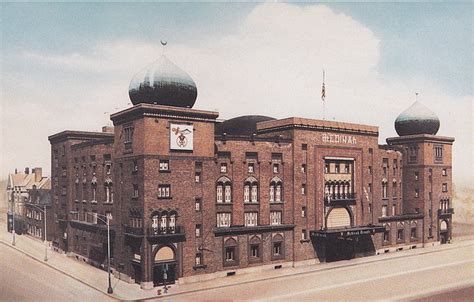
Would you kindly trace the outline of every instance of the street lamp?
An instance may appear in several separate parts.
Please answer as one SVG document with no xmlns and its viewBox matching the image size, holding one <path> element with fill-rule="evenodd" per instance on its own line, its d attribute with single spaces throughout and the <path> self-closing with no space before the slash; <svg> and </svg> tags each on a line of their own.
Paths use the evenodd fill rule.
<svg viewBox="0 0 474 302">
<path fill-rule="evenodd" d="M 108 215 L 104 215 L 95 213 L 97 216 L 101 216 L 106 218 L 105 220 L 102 218 L 98 217 L 96 218 L 100 220 L 105 223 L 106 223 L 107 227 L 107 233 L 108 251 L 108 286 L 107 293 L 111 294 L 113 293 L 113 289 L 111 285 L 110 263 L 110 225 L 109 221 L 110 219 Z M 88 214 L 92 215 L 92 213 L 90 212 L 85 212 Z"/>
<path fill-rule="evenodd" d="M 18 188 L 19 187 L 15 186 L 12 191 L 12 237 L 12 245 L 14 246 L 16 245 L 15 238 L 15 196 L 16 198 L 15 193 L 18 189 Z"/>
<path fill-rule="evenodd" d="M 45 250 L 45 254 L 44 261 L 48 261 L 47 252 L 47 230 L 46 213 L 46 205 L 43 206 L 43 209 L 42 209 L 38 206 L 31 204 L 29 205 L 32 206 L 43 212 L 44 220 L 44 238 Z"/>
</svg>

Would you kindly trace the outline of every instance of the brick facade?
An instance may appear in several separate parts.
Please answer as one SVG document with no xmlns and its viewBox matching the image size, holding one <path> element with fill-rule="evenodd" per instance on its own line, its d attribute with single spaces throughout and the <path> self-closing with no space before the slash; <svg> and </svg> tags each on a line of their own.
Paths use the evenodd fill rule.
<svg viewBox="0 0 474 302">
<path fill-rule="evenodd" d="M 123 278 L 147 288 L 166 282 L 190 282 L 229 274 L 310 262 L 340 260 L 450 240 L 452 209 L 450 203 L 441 207 L 439 200 L 451 200 L 451 138 L 421 135 L 387 139 L 388 145 L 378 146 L 378 128 L 373 126 L 294 118 L 257 123 L 255 133 L 244 135 L 215 132 L 217 112 L 146 104 L 139 104 L 111 116 L 114 126 L 114 134 L 65 131 L 50 137 L 52 148 L 53 207 L 57 218 L 55 239 L 59 248 L 81 256 L 92 262 L 91 251 L 105 247 L 102 228 L 80 218 L 80 213 L 94 211 L 100 215 L 112 210 L 114 239 L 114 267 Z M 91 202 L 91 189 L 87 184 L 87 198 L 75 199 L 75 187 L 93 179 L 91 156 L 95 156 L 97 187 L 109 181 L 113 184 L 114 203 L 104 203 L 104 190 L 97 190 L 97 203 Z M 182 139 L 173 135 L 184 129 L 192 134 L 192 150 L 184 149 L 191 140 L 191 136 Z M 415 143 L 419 148 L 416 162 L 410 159 L 410 148 Z M 441 159 L 432 154 L 440 144 L 443 149 Z M 112 167 L 110 176 L 103 173 L 108 160 Z M 444 220 L 447 230 L 439 230 Z M 418 180 L 413 180 L 414 172 L 418 172 Z M 80 174 L 85 165 L 86 175 Z M 412 196 L 418 188 L 418 197 Z"/>
</svg>

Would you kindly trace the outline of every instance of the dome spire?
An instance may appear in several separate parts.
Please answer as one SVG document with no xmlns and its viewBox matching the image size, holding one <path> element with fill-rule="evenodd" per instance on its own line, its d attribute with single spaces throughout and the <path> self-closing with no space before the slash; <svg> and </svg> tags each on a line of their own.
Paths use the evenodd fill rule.
<svg viewBox="0 0 474 302">
<path fill-rule="evenodd" d="M 159 59 L 135 75 L 132 80 L 129 87 L 129 95 L 131 100 L 134 105 L 141 103 L 145 103 L 181 107 L 185 107 L 192 108 L 197 98 L 197 90 L 196 85 L 192 78 L 184 71 L 168 59 L 164 54 L 164 49 L 168 42 L 160 40 L 163 49 L 162 54 Z"/>
<path fill-rule="evenodd" d="M 439 129 L 440 125 L 440 121 L 436 114 L 427 107 L 418 101 L 418 94 L 416 91 L 415 96 L 415 102 L 407 109 L 400 114 L 395 121 L 395 128 L 397 132 L 400 136 L 422 134 L 428 134 L 435 135 Z"/>
</svg>

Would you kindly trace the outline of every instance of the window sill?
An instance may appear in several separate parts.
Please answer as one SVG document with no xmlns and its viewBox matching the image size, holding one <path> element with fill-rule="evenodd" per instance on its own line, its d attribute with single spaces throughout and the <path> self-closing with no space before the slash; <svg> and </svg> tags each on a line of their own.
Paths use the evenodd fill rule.
<svg viewBox="0 0 474 302">
<path fill-rule="evenodd" d="M 171 173 L 171 170 L 159 170 L 159 173 Z"/>
<path fill-rule="evenodd" d="M 168 197 L 156 197 L 160 200 L 169 200 L 173 198 L 170 196 Z"/>
<path fill-rule="evenodd" d="M 270 205 L 277 205 L 284 204 L 284 201 L 270 201 L 270 203 L 269 201 Z"/>
<path fill-rule="evenodd" d="M 257 202 L 244 202 L 244 205 L 258 205 L 261 203 Z"/>
<path fill-rule="evenodd" d="M 103 202 L 104 205 L 113 205 L 113 201 L 111 202 Z"/>
<path fill-rule="evenodd" d="M 309 239 L 302 239 L 301 238 L 300 243 L 306 243 L 312 241 Z"/>
<path fill-rule="evenodd" d="M 216 202 L 216 205 L 231 205 L 234 203 L 230 202 Z"/>
<path fill-rule="evenodd" d="M 194 271 L 195 270 L 206 269 L 207 267 L 207 265 L 204 265 L 200 264 L 202 265 L 197 265 L 193 266 Z"/>
<path fill-rule="evenodd" d="M 132 196 L 131 199 L 136 200 L 140 197 L 138 196 Z"/>
</svg>

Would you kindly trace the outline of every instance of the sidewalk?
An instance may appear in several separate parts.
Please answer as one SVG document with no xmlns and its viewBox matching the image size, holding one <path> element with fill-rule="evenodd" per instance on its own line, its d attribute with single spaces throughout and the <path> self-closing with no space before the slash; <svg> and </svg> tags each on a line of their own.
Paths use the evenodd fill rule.
<svg viewBox="0 0 474 302">
<path fill-rule="evenodd" d="M 407 257 L 427 253 L 433 253 L 447 249 L 452 249 L 461 246 L 474 245 L 473 239 L 460 242 L 456 242 L 452 244 L 434 247 L 429 247 L 385 254 L 376 256 L 353 259 L 349 261 L 343 261 L 317 264 L 294 268 L 285 268 L 278 270 L 271 270 L 259 273 L 243 274 L 194 283 L 178 285 L 172 285 L 169 289 L 167 295 L 161 295 L 167 297 L 209 289 L 219 288 L 263 280 L 273 279 L 298 274 L 305 274 L 313 272 L 351 266 L 403 257 Z M 30 238 L 24 235 L 20 236 L 16 236 L 16 247 L 11 245 L 12 237 L 11 233 L 6 232 L 6 227 L 2 222 L 0 225 L 0 242 L 15 249 L 44 264 L 101 292 L 107 293 L 108 281 L 107 272 L 91 266 L 48 249 L 48 261 L 44 263 L 44 244 L 36 240 Z M 146 290 L 141 289 L 138 284 L 131 284 L 117 279 L 112 276 L 112 285 L 114 292 L 111 297 L 122 300 L 140 300 L 158 298 L 157 294 L 157 290 L 163 287 Z"/>
</svg>

